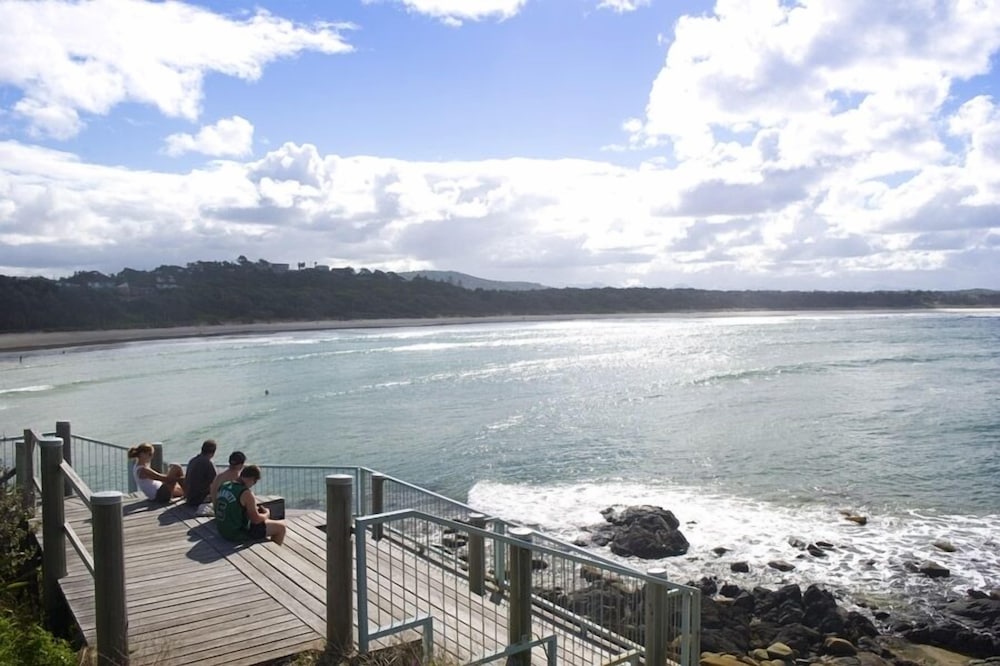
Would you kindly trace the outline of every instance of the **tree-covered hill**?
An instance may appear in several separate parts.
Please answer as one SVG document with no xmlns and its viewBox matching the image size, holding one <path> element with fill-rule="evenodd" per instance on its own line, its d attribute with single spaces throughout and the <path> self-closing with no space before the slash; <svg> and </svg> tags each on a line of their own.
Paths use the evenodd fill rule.
<svg viewBox="0 0 1000 666">
<path fill-rule="evenodd" d="M 353 268 L 288 270 L 288 266 L 241 258 L 236 262 L 196 262 L 183 266 L 162 266 L 149 272 L 125 269 L 113 276 L 89 271 L 58 280 L 0 276 L 0 332 L 161 327 L 205 324 L 350 319 L 509 315 L 649 313 L 695 311 L 746 310 L 879 309 L 953 307 L 1000 307 L 1000 291 L 980 290 L 948 292 L 921 291 L 833 292 L 774 291 L 723 291 L 647 288 L 543 289 L 524 291 L 472 289 L 422 278 L 407 280 L 393 273 Z"/>
</svg>

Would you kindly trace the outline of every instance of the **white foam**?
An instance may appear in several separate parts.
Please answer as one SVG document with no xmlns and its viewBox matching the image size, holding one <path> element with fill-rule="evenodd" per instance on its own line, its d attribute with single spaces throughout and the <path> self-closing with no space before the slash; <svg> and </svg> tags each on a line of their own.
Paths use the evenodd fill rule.
<svg viewBox="0 0 1000 666">
<path fill-rule="evenodd" d="M 1000 549 L 994 535 L 1000 534 L 1000 515 L 970 516 L 913 512 L 884 516 L 862 507 L 839 507 L 819 502 L 793 506 L 726 495 L 722 492 L 672 485 L 652 486 L 616 480 L 606 482 L 540 486 L 482 481 L 469 491 L 469 504 L 485 512 L 534 527 L 569 542 L 587 534 L 587 528 L 603 523 L 602 508 L 646 503 L 673 510 L 690 545 L 687 555 L 658 561 L 623 560 L 639 569 L 662 565 L 676 581 L 695 580 L 707 574 L 745 586 L 818 583 L 845 592 L 856 600 L 877 599 L 881 605 L 904 605 L 916 599 L 940 598 L 950 593 L 963 595 L 968 588 L 987 589 L 1000 587 Z M 950 569 L 951 578 L 933 579 L 908 571 L 905 564 L 930 559 Z M 825 541 L 835 545 L 825 558 L 816 558 L 789 544 L 793 538 L 809 543 Z M 868 524 L 862 527 L 845 519 L 840 509 L 855 511 L 868 517 Z M 797 568 L 784 574 L 767 566 L 769 560 L 783 559 Z M 748 561 L 750 574 L 731 573 L 731 562 Z M 936 540 L 947 540 L 957 549 L 950 554 L 932 545 Z M 721 557 L 711 551 L 720 546 L 730 550 Z M 610 557 L 610 551 L 603 547 L 601 554 Z"/>
<path fill-rule="evenodd" d="M 0 389 L 0 395 L 16 393 L 24 393 L 48 391 L 53 389 L 54 385 L 44 384 L 42 385 L 34 385 L 30 386 L 5 389 Z"/>
</svg>

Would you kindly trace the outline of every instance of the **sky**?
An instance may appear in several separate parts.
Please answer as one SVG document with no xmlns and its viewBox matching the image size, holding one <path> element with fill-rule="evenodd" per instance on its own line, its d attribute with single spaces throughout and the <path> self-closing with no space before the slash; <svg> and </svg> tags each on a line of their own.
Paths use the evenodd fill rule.
<svg viewBox="0 0 1000 666">
<path fill-rule="evenodd" d="M 454 270 L 494 280 L 532 281 L 556 287 L 692 287 L 710 289 L 1000 289 L 1000 0 L 279 0 L 196 2 L 129 0 L 0 0 L 0 274 L 54 277 L 237 258 L 397 271 Z"/>
</svg>

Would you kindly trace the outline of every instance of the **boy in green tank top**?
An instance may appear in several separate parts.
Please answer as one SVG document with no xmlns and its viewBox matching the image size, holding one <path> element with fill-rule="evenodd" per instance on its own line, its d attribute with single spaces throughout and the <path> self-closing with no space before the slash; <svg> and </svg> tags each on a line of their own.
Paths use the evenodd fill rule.
<svg viewBox="0 0 1000 666">
<path fill-rule="evenodd" d="M 225 538 L 232 541 L 242 541 L 269 538 L 280 546 L 283 542 L 286 530 L 284 521 L 270 519 L 268 509 L 259 506 L 251 489 L 261 477 L 260 467 L 253 465 L 246 465 L 241 471 L 238 479 L 223 483 L 217 493 L 215 503 L 215 521 L 220 534 Z"/>
</svg>

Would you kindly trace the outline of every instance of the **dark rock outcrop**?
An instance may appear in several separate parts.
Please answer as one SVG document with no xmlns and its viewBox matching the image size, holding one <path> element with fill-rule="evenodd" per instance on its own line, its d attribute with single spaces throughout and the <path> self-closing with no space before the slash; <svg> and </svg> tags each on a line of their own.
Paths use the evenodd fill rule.
<svg viewBox="0 0 1000 666">
<path fill-rule="evenodd" d="M 975 657 L 988 657 L 1000 655 L 1000 600 L 992 599 L 973 599 L 969 598 L 948 603 L 940 609 L 944 617 L 941 621 L 921 622 L 903 632 L 904 637 L 914 642 L 924 643 L 956 651 Z"/>
<path fill-rule="evenodd" d="M 596 546 L 608 545 L 616 555 L 646 559 L 658 559 L 686 554 L 690 545 L 679 528 L 679 521 L 672 512 L 661 507 L 645 505 L 627 507 L 622 512 L 610 507 L 601 512 L 608 524 L 600 526 L 591 531 L 590 543 Z"/>
</svg>

